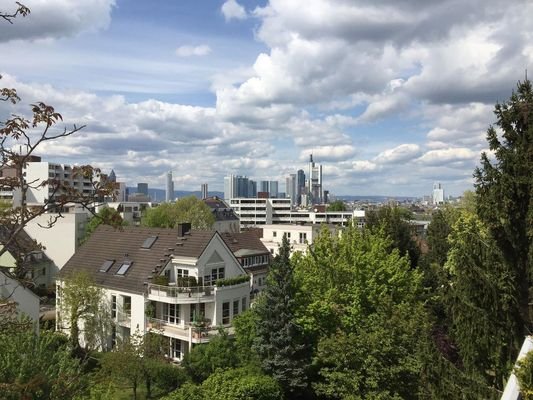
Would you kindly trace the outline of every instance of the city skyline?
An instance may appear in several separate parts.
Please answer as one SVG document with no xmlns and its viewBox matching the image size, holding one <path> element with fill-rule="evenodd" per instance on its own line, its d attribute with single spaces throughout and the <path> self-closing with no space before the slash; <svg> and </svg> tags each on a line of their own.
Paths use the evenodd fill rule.
<svg viewBox="0 0 533 400">
<path fill-rule="evenodd" d="M 429 193 L 434 181 L 442 182 L 447 194 L 458 195 L 471 188 L 472 173 L 481 151 L 486 150 L 485 131 L 494 120 L 494 103 L 506 99 L 533 60 L 532 36 L 527 15 L 533 14 L 533 3 L 522 1 L 505 4 L 494 1 L 421 3 L 385 1 L 370 5 L 360 1 L 272 1 L 161 2 L 156 5 L 128 0 L 68 3 L 51 0 L 46 2 L 24 2 L 33 12 L 26 18 L 0 26 L 0 52 L 7 55 L 1 65 L 2 86 L 17 88 L 23 102 L 19 105 L 0 104 L 0 115 L 28 111 L 28 104 L 41 100 L 52 105 L 62 114 L 66 125 L 88 125 L 81 132 L 65 140 L 44 144 L 39 154 L 46 162 L 92 164 L 106 172 L 112 170 L 130 185 L 147 181 L 151 187 L 164 188 L 167 171 L 172 171 L 176 188 L 195 191 L 204 182 L 214 191 L 223 191 L 223 177 L 229 174 L 252 176 L 282 182 L 305 165 L 310 153 L 323 165 L 326 188 L 337 195 L 423 195 Z M 0 9 L 13 9 L 15 2 L 0 0 Z"/>
</svg>

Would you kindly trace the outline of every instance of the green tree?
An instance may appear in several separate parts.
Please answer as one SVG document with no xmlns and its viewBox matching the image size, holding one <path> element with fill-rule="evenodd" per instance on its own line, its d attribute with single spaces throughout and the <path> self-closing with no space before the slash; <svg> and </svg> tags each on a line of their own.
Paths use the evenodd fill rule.
<svg viewBox="0 0 533 400">
<path fill-rule="evenodd" d="M 519 361 L 517 366 L 514 371 L 520 385 L 520 390 L 523 400 L 533 400 L 533 352 L 530 351 Z"/>
<path fill-rule="evenodd" d="M 86 380 L 82 372 L 80 361 L 71 356 L 71 349 L 66 338 L 59 334 L 43 330 L 38 336 L 30 325 L 27 329 L 19 330 L 8 330 L 0 331 L 0 397 L 7 400 L 26 399 L 42 400 L 49 399 L 68 399 L 84 393 Z"/>
<path fill-rule="evenodd" d="M 194 196 L 190 196 L 179 199 L 173 203 L 164 203 L 158 206 L 147 210 L 141 221 L 142 226 L 154 227 L 173 228 L 179 223 L 183 223 L 187 222 L 191 223 L 193 229 L 211 229 L 215 221 L 215 219 L 210 209 L 205 203 Z"/>
<path fill-rule="evenodd" d="M 58 317 L 58 324 L 61 329 L 68 329 L 72 345 L 76 348 L 80 348 L 80 329 L 81 323 L 83 320 L 84 334 L 84 343 L 86 348 L 105 348 L 106 341 L 109 336 L 112 323 L 107 303 L 104 299 L 103 290 L 95 285 L 94 281 L 90 275 L 83 271 L 81 271 L 64 278 L 61 287 L 57 301 L 59 310 Z"/>
<path fill-rule="evenodd" d="M 217 336 L 213 338 L 210 342 L 204 345 L 195 346 L 184 358 L 182 365 L 194 381 L 199 383 L 205 380 L 214 372 L 219 369 L 228 369 L 236 367 L 238 363 L 238 358 L 234 341 L 228 335 L 226 331 L 221 330 Z"/>
<path fill-rule="evenodd" d="M 271 265 L 267 279 L 267 286 L 256 303 L 255 311 L 258 315 L 257 334 L 255 349 L 259 355 L 263 370 L 268 374 L 274 377 L 283 388 L 288 398 L 295 398 L 301 395 L 308 387 L 305 369 L 308 363 L 308 356 L 301 328 L 296 321 L 296 298 L 297 288 L 294 276 L 294 269 L 290 259 L 290 244 L 285 234 L 278 254 Z"/>
<path fill-rule="evenodd" d="M 347 227 L 339 237 L 324 230 L 306 255 L 297 260 L 296 267 L 296 276 L 298 283 L 298 321 L 304 328 L 305 337 L 314 345 L 314 364 L 318 377 L 313 384 L 316 393 L 325 398 L 414 398 L 418 389 L 422 367 L 420 355 L 428 334 L 428 319 L 420 297 L 422 292 L 420 272 L 410 267 L 407 257 L 401 257 L 398 250 L 390 251 L 391 241 L 380 231 L 374 232 L 370 230 L 361 231 L 354 227 Z"/>
<path fill-rule="evenodd" d="M 413 231 L 409 222 L 412 218 L 412 214 L 407 210 L 403 208 L 394 206 L 384 206 L 376 210 L 371 211 L 367 213 L 365 228 L 375 232 L 381 229 L 392 239 L 391 248 L 397 248 L 402 256 L 408 253 L 411 265 L 413 268 L 417 266 L 420 255 L 420 250 L 418 245 L 413 238 Z"/>
<path fill-rule="evenodd" d="M 327 206 L 327 211 L 346 211 L 346 206 L 343 200 L 335 200 Z"/>
<path fill-rule="evenodd" d="M 461 362 L 466 372 L 475 379 L 486 381 L 490 385 L 501 388 L 512 366 L 517 346 L 515 333 L 517 329 L 516 316 L 519 312 L 516 300 L 516 278 L 513 271 L 509 267 L 486 227 L 477 216 L 465 212 L 454 225 L 449 237 L 450 249 L 447 262 L 445 266 L 449 274 L 446 299 L 447 313 L 451 321 L 450 334 L 458 345 Z"/>
<path fill-rule="evenodd" d="M 211 375 L 202 385 L 205 399 L 220 400 L 283 400 L 283 392 L 276 380 L 269 376 L 255 372 L 251 372 L 244 367 L 239 369 L 232 369 L 224 371 L 218 371 Z"/>
<path fill-rule="evenodd" d="M 529 294 L 532 275 L 531 267 L 533 263 L 533 200 L 532 196 L 533 182 L 533 91 L 531 81 L 527 80 L 518 83 L 517 88 L 508 101 L 495 106 L 496 125 L 500 132 L 492 125 L 486 133 L 490 151 L 494 156 L 493 161 L 486 152 L 481 155 L 481 165 L 474 172 L 478 214 L 489 230 L 506 263 L 512 270 L 515 281 L 516 296 L 520 309 L 515 326 L 515 336 L 520 340 L 533 329 L 529 308 L 530 299 Z"/>
<path fill-rule="evenodd" d="M 254 307 L 253 309 L 249 309 L 235 318 L 232 323 L 235 330 L 235 345 L 237 354 L 239 361 L 239 365 L 251 367 L 258 366 L 260 363 L 258 355 L 254 348 L 254 343 L 257 337 L 257 325 L 259 321 L 259 317 Z"/>
<path fill-rule="evenodd" d="M 106 223 L 118 227 L 123 226 L 127 226 L 127 222 L 123 220 L 119 212 L 111 207 L 103 207 L 98 213 L 91 217 L 87 223 L 84 236 L 82 241 L 84 242 L 89 238 L 99 225 Z"/>
</svg>

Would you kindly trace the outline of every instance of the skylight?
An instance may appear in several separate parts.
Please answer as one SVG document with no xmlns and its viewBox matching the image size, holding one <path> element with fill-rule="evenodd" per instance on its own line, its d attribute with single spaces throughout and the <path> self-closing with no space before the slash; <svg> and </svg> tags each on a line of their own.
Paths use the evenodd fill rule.
<svg viewBox="0 0 533 400">
<path fill-rule="evenodd" d="M 111 267 L 114 263 L 116 261 L 112 260 L 105 260 L 102 265 L 99 271 L 102 272 L 108 272 Z"/>
<path fill-rule="evenodd" d="M 124 261 L 118 270 L 116 274 L 117 275 L 125 275 L 128 270 L 132 264 L 132 262 L 130 261 Z"/>
<path fill-rule="evenodd" d="M 150 249 L 155 242 L 157 240 L 158 236 L 151 236 L 147 238 L 142 245 L 141 248 L 146 249 Z"/>
</svg>

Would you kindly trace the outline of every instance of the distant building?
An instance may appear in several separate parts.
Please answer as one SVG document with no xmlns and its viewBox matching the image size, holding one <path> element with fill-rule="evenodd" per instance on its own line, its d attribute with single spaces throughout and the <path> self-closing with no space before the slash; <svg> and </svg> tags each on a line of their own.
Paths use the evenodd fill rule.
<svg viewBox="0 0 533 400">
<path fill-rule="evenodd" d="M 137 186 L 137 193 L 142 194 L 146 196 L 148 196 L 148 183 L 138 183 Z"/>
<path fill-rule="evenodd" d="M 270 192 L 269 185 L 269 181 L 260 181 L 259 183 L 259 187 L 258 191 L 263 192 Z"/>
<path fill-rule="evenodd" d="M 291 200 L 291 205 L 295 206 L 298 202 L 297 180 L 297 175 L 295 174 L 290 174 L 286 179 L 286 194 Z"/>
<path fill-rule="evenodd" d="M 174 200 L 174 184 L 173 180 L 172 171 L 167 172 L 166 181 L 166 185 L 165 200 L 166 202 L 170 202 Z"/>
<path fill-rule="evenodd" d="M 307 184 L 306 188 L 312 204 L 319 204 L 323 203 L 323 197 L 322 174 L 322 164 L 315 164 L 311 153 L 308 168 Z"/>
<path fill-rule="evenodd" d="M 207 199 L 208 197 L 208 185 L 207 183 L 203 183 L 201 186 L 201 193 L 202 199 Z"/>
<path fill-rule="evenodd" d="M 240 230 L 240 225 L 238 216 L 236 214 L 223 200 L 216 197 L 209 198 L 203 199 L 204 203 L 210 208 L 215 218 L 215 222 L 212 229 L 220 233 L 228 232 L 231 233 L 238 233 Z"/>
<path fill-rule="evenodd" d="M 297 171 L 297 183 L 296 181 L 297 189 L 297 193 L 298 197 L 297 200 L 297 204 L 300 205 L 301 203 L 301 196 L 306 193 L 305 192 L 305 179 L 306 179 L 304 171 L 300 169 L 300 170 Z"/>
<path fill-rule="evenodd" d="M 270 251 L 272 255 L 277 255 L 284 235 L 286 236 L 291 246 L 291 253 L 298 251 L 304 254 L 306 253 L 308 248 L 318 236 L 324 225 L 322 224 L 308 224 L 273 224 L 263 226 L 263 235 L 261 239 L 266 248 Z M 338 228 L 334 225 L 327 225 L 330 232 L 335 232 Z"/>
<path fill-rule="evenodd" d="M 439 205 L 444 204 L 444 190 L 441 185 L 441 183 L 434 183 L 433 188 L 432 197 L 432 201 L 433 205 Z"/>
<path fill-rule="evenodd" d="M 279 194 L 279 192 L 278 181 L 269 181 L 269 194 L 271 198 L 277 198 Z"/>
<path fill-rule="evenodd" d="M 252 198 L 256 196 L 257 192 L 257 186 L 256 182 L 252 180 L 245 176 L 229 175 L 224 178 L 224 199 L 226 200 L 231 198 L 236 197 Z"/>
</svg>

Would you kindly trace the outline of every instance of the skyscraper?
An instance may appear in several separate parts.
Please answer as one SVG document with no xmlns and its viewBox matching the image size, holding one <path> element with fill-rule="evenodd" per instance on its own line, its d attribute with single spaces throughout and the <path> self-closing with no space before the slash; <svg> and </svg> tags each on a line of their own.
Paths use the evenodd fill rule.
<svg viewBox="0 0 533 400">
<path fill-rule="evenodd" d="M 252 180 L 245 176 L 228 175 L 224 179 L 224 199 L 227 200 L 232 198 L 236 198 L 241 197 L 248 198 L 255 197 L 257 192 L 257 186 L 256 182 Z"/>
<path fill-rule="evenodd" d="M 208 196 L 208 185 L 207 183 L 203 183 L 201 186 L 201 193 L 202 199 L 206 199 Z"/>
<path fill-rule="evenodd" d="M 442 187 L 440 182 L 438 183 L 434 183 L 433 188 L 432 197 L 432 201 L 433 205 L 437 205 L 444 204 L 444 190 Z"/>
<path fill-rule="evenodd" d="M 267 181 L 260 181 L 259 184 L 259 191 L 264 192 L 270 192 L 269 187 L 269 182 Z"/>
<path fill-rule="evenodd" d="M 291 204 L 292 206 L 296 205 L 298 200 L 297 181 L 297 175 L 295 174 L 290 174 L 286 179 L 286 194 L 291 200 Z"/>
<path fill-rule="evenodd" d="M 322 164 L 315 164 L 312 154 L 310 154 L 309 169 L 306 188 L 309 195 L 311 199 L 312 204 L 321 204 L 323 201 L 322 173 Z"/>
<path fill-rule="evenodd" d="M 305 194 L 305 179 L 306 179 L 304 171 L 300 169 L 300 170 L 297 171 L 297 184 L 296 182 L 297 188 L 297 203 L 295 204 L 301 205 L 302 202 L 301 199 L 302 194 Z"/>
<path fill-rule="evenodd" d="M 166 186 L 165 199 L 166 202 L 170 202 L 174 200 L 174 184 L 173 180 L 172 171 L 167 172 L 166 182 Z"/>
<path fill-rule="evenodd" d="M 269 194 L 270 198 L 277 198 L 279 193 L 278 182 L 279 181 L 269 181 Z"/>
<path fill-rule="evenodd" d="M 137 193 L 144 194 L 142 195 L 148 196 L 148 183 L 138 183 L 137 186 Z"/>
</svg>

